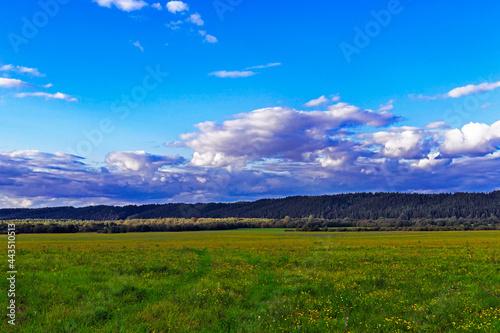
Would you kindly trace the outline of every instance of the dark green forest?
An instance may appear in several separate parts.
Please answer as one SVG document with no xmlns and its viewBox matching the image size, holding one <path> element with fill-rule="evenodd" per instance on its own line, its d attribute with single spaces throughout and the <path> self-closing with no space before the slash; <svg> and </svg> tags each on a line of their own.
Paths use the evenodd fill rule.
<svg viewBox="0 0 500 333">
<path fill-rule="evenodd" d="M 293 218 L 305 218 L 312 215 L 314 218 L 330 220 L 335 219 L 376 220 L 382 218 L 403 220 L 420 219 L 459 218 L 479 218 L 483 219 L 500 217 L 500 190 L 489 193 L 418 194 L 394 193 L 360 193 L 314 196 L 295 196 L 278 199 L 264 199 L 252 202 L 186 204 L 182 203 L 117 206 L 91 206 L 78 208 L 70 207 L 63 207 L 32 209 L 0 209 L 0 220 L 25 219 L 62 219 L 104 221 L 134 219 L 187 218 L 249 218 L 282 219 L 286 216 Z"/>
</svg>

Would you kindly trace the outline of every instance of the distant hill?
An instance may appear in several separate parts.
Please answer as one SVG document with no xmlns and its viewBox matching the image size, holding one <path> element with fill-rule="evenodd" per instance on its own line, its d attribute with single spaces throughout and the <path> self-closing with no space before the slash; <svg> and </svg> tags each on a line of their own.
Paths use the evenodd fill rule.
<svg viewBox="0 0 500 333">
<path fill-rule="evenodd" d="M 114 220 L 180 217 L 188 218 L 192 217 L 219 218 L 231 217 L 280 219 L 286 216 L 293 218 L 302 218 L 312 215 L 317 218 L 330 219 L 346 218 L 359 219 L 397 218 L 401 219 L 422 218 L 477 218 L 500 217 L 500 190 L 489 193 L 420 194 L 392 193 L 357 193 L 333 195 L 311 196 L 295 196 L 277 199 L 264 199 L 252 202 L 186 204 L 182 203 L 117 206 L 91 206 L 78 208 L 72 207 L 62 207 L 31 209 L 0 209 L 0 220 L 21 219 L 61 219 L 107 221 Z"/>
</svg>

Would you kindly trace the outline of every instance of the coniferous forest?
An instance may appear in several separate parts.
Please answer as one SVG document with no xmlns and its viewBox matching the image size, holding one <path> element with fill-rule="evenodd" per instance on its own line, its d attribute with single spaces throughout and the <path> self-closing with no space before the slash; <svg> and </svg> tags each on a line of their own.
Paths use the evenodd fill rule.
<svg viewBox="0 0 500 333">
<path fill-rule="evenodd" d="M 361 193 L 315 196 L 296 196 L 277 199 L 264 199 L 252 202 L 183 204 L 185 203 L 118 206 L 61 207 L 33 209 L 0 209 L 0 220 L 15 220 L 18 232 L 25 233 L 100 232 L 112 233 L 158 231 L 221 230 L 243 228 L 287 228 L 304 231 L 333 230 L 337 231 L 386 230 L 489 230 L 500 228 L 500 190 L 489 193 L 419 194 L 391 193 Z M 0 232 L 4 232 L 7 226 L 4 222 L 0 227 Z"/>
</svg>

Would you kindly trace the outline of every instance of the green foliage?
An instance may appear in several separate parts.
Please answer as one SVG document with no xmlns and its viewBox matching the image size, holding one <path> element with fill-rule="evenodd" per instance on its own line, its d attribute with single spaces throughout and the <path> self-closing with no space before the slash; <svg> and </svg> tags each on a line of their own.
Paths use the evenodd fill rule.
<svg viewBox="0 0 500 333">
<path fill-rule="evenodd" d="M 215 230 L 227 230 L 247 228 L 289 228 L 307 232 L 326 231 L 334 232 L 357 231 L 448 231 L 471 230 L 500 230 L 500 219 L 485 218 L 435 219 L 413 219 L 405 222 L 399 219 L 357 220 L 347 218 L 330 220 L 318 219 L 309 219 L 296 219 L 286 218 L 282 220 L 274 219 L 260 219 L 230 218 L 218 219 L 208 218 L 192 219 L 176 218 L 154 219 L 135 219 L 111 221 L 41 220 L 18 220 L 0 221 L 0 233 L 7 233 L 9 223 L 16 224 L 16 233 L 71 233 L 86 232 L 109 233 L 145 232 L 169 232 Z"/>
</svg>

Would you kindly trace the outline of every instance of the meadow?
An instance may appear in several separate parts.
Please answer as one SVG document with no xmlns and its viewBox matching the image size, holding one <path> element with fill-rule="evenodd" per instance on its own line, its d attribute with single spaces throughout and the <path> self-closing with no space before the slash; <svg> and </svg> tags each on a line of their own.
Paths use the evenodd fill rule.
<svg viewBox="0 0 500 333">
<path fill-rule="evenodd" d="M 4 320 L 2 332 L 342 332 L 500 332 L 500 231 L 412 232 L 350 232 L 346 233 L 306 232 L 285 232 L 281 229 L 241 229 L 220 231 L 108 234 L 100 233 L 54 234 L 23 234 L 17 236 L 16 255 L 18 274 L 16 284 L 17 317 L 15 329 Z M 7 291 L 7 281 L 3 279 L 1 286 Z M 4 296 L 2 306 L 6 308 L 8 299 Z"/>
</svg>

